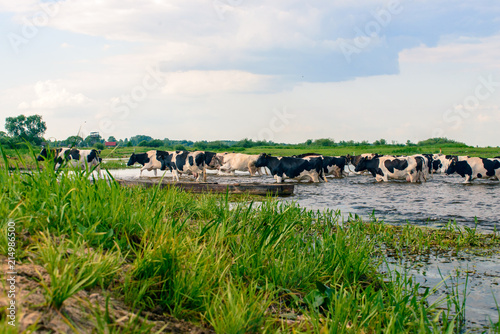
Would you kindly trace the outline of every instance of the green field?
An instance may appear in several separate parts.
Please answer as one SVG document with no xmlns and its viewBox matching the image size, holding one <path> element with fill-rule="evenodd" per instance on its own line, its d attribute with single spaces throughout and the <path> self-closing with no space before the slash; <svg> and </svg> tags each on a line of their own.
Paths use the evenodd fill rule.
<svg viewBox="0 0 500 334">
<path fill-rule="evenodd" d="M 195 195 L 172 189 L 122 187 L 116 183 L 100 180 L 89 182 L 88 173 L 80 171 L 70 174 L 53 171 L 53 166 L 43 163 L 39 172 L 25 173 L 4 168 L 0 172 L 0 229 L 2 233 L 0 249 L 7 256 L 14 255 L 22 278 L 17 285 L 31 292 L 19 297 L 18 311 L 26 315 L 14 330 L 2 314 L 0 329 L 3 333 L 17 333 L 19 329 L 30 331 L 44 330 L 65 332 L 148 333 L 178 326 L 184 331 L 199 330 L 218 333 L 342 333 L 460 332 L 467 318 L 460 297 L 464 292 L 457 287 L 435 302 L 430 302 L 435 286 L 425 290 L 404 273 L 379 273 L 388 252 L 402 259 L 429 252 L 470 251 L 498 249 L 500 238 L 497 234 L 483 235 L 471 230 L 462 230 L 452 224 L 441 230 L 425 229 L 413 226 L 393 227 L 377 220 L 363 221 L 356 216 L 343 223 L 337 211 L 316 212 L 270 198 L 255 202 L 246 197 L 232 197 L 224 195 Z M 10 226 L 15 226 L 15 245 L 9 244 L 6 237 Z M 498 332 L 500 324 L 491 322 L 490 329 Z M 3 150 L 4 166 L 12 164 Z M 15 162 L 24 165 L 22 153 Z M 4 285 L 0 294 L 6 293 Z"/>
<path fill-rule="evenodd" d="M 240 148 L 238 147 L 236 151 L 240 153 L 253 154 L 267 153 L 278 156 L 286 156 L 295 155 L 312 152 L 327 155 L 339 156 L 342 155 L 358 155 L 364 153 L 373 153 L 397 155 L 407 155 L 423 153 L 428 153 L 433 154 L 442 152 L 443 154 L 476 156 L 488 158 L 494 157 L 500 155 L 500 148 L 492 148 L 460 146 L 456 145 L 426 146 L 402 146 L 386 145 L 372 146 L 374 145 L 358 146 L 326 147 L 313 146 L 288 145 L 286 146 L 261 146 L 249 148 Z M 172 147 L 149 148 L 145 147 L 125 147 L 127 148 L 106 149 L 101 152 L 101 157 L 128 157 L 134 152 L 139 153 L 148 151 L 153 149 L 164 150 L 173 150 Z M 224 150 L 214 150 L 218 152 L 224 152 Z"/>
</svg>

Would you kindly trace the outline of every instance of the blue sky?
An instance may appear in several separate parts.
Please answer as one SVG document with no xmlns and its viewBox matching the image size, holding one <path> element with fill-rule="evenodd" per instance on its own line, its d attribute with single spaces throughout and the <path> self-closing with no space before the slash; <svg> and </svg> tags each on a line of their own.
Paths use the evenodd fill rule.
<svg viewBox="0 0 500 334">
<path fill-rule="evenodd" d="M 353 1 L 233 0 L 148 0 L 38 1 L 30 0 L 8 1 L 0 0 L 1 70 L 0 84 L 1 118 L 23 114 L 41 114 L 48 125 L 46 137 L 61 139 L 79 133 L 85 136 L 91 131 L 99 131 L 103 137 L 123 138 L 142 133 L 157 138 L 204 140 L 252 138 L 294 143 L 309 139 L 360 140 L 416 141 L 443 135 L 472 145 L 499 146 L 500 100 L 500 4 L 494 0 L 464 1 L 390 1 L 368 0 Z"/>
</svg>

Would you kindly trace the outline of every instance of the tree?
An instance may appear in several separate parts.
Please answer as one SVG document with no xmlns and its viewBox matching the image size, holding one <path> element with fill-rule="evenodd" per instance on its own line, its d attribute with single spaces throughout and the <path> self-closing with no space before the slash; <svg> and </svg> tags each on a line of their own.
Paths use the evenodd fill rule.
<svg viewBox="0 0 500 334">
<path fill-rule="evenodd" d="M 149 141 L 146 146 L 153 147 L 157 148 L 163 146 L 163 141 L 159 139 L 154 139 L 150 141 Z"/>
<path fill-rule="evenodd" d="M 103 141 L 102 137 L 100 135 L 94 136 L 96 135 L 89 135 L 84 139 L 84 143 L 87 147 L 91 147 L 96 143 L 102 143 Z"/>
<path fill-rule="evenodd" d="M 101 142 L 97 142 L 92 146 L 95 148 L 99 150 L 104 150 L 105 146 Z"/>
<path fill-rule="evenodd" d="M 111 142 L 117 142 L 117 139 L 113 136 L 109 136 L 108 140 L 106 141 Z"/>
<path fill-rule="evenodd" d="M 134 146 L 137 146 L 140 142 L 144 141 L 148 142 L 152 140 L 153 138 L 149 136 L 143 135 L 138 135 L 131 137 L 130 140 Z M 141 146 L 140 144 L 139 146 Z"/>
<path fill-rule="evenodd" d="M 314 141 L 314 145 L 317 146 L 335 146 L 335 144 L 334 140 L 327 138 L 321 138 L 323 139 L 318 139 Z"/>
<path fill-rule="evenodd" d="M 26 116 L 22 114 L 16 117 L 7 117 L 5 127 L 10 136 L 17 140 L 25 140 L 33 144 L 38 145 L 43 141 L 43 135 L 47 129 L 46 124 L 42 119 L 41 115 L 34 115 L 26 117 Z"/>
<path fill-rule="evenodd" d="M 64 142 L 66 143 L 63 145 L 71 147 L 76 147 L 81 146 L 82 142 L 83 142 L 83 138 L 79 136 L 69 136 Z"/>
<path fill-rule="evenodd" d="M 387 143 L 388 142 L 384 139 L 379 139 L 381 140 L 377 140 L 372 144 L 377 146 L 382 145 L 386 145 Z"/>
</svg>

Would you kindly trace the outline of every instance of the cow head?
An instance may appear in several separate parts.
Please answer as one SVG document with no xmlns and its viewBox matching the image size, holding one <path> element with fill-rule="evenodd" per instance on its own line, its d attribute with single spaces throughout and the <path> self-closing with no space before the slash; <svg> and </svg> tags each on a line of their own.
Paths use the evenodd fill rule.
<svg viewBox="0 0 500 334">
<path fill-rule="evenodd" d="M 457 170 L 458 157 L 456 156 L 455 156 L 450 159 L 449 167 L 448 165 L 447 169 L 446 167 L 445 174 L 450 175 L 456 172 Z"/>
<path fill-rule="evenodd" d="M 367 163 L 368 159 L 365 157 L 360 157 L 359 155 L 359 159 L 356 159 L 355 163 L 352 164 L 355 166 L 355 172 L 360 172 L 365 170 L 368 168 Z M 357 158 L 356 156 L 355 158 Z"/>
<path fill-rule="evenodd" d="M 221 157 L 215 154 L 216 155 L 213 155 L 208 164 L 207 164 L 209 168 L 218 168 L 222 166 L 223 162 L 223 157 Z"/>
<path fill-rule="evenodd" d="M 127 166 L 132 166 L 136 161 L 136 157 L 135 153 L 131 153 L 133 154 L 131 155 L 127 164 Z"/>
<path fill-rule="evenodd" d="M 266 167 L 268 164 L 269 158 L 272 156 L 265 153 L 263 153 L 259 155 L 255 163 L 255 167 Z"/>
<path fill-rule="evenodd" d="M 352 163 L 351 161 L 352 157 L 351 155 L 347 154 L 345 157 L 347 161 L 347 162 Z"/>
<path fill-rule="evenodd" d="M 41 152 L 40 153 L 37 158 L 37 161 L 43 161 L 47 159 L 48 152 L 46 151 L 49 151 L 45 148 L 42 148 Z"/>
</svg>

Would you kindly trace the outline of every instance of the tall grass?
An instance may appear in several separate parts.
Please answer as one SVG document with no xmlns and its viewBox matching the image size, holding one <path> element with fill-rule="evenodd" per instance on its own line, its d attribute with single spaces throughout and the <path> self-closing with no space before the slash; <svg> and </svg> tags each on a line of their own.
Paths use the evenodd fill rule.
<svg viewBox="0 0 500 334">
<path fill-rule="evenodd" d="M 79 238 L 75 241 L 67 240 L 62 237 L 56 241 L 52 237 L 45 233 L 41 233 L 40 239 L 36 240 L 33 248 L 39 259 L 45 265 L 50 281 L 45 281 L 43 275 L 39 273 L 40 279 L 40 283 L 44 289 L 48 306 L 60 309 L 64 302 L 70 297 L 74 295 L 81 290 L 94 287 L 97 283 L 103 288 L 108 285 L 119 270 L 122 262 L 119 250 L 114 252 L 110 251 L 104 254 L 99 250 L 94 250 L 86 247 L 85 243 Z"/>
<path fill-rule="evenodd" d="M 124 301 L 136 311 L 153 309 L 215 329 L 219 333 L 290 331 L 293 327 L 308 332 L 392 332 L 448 331 L 458 327 L 452 315 L 445 319 L 439 307 L 446 307 L 446 299 L 432 304 L 428 299 L 433 290 L 425 290 L 403 274 L 383 275 L 377 271 L 384 257 L 380 255 L 380 244 L 390 239 L 389 232 L 382 223 L 367 224 L 356 216 L 343 223 L 335 211 L 315 212 L 269 198 L 260 203 L 248 202 L 232 203 L 227 195 L 194 195 L 174 189 L 122 187 L 112 180 L 89 180 L 92 176 L 86 171 L 56 172 L 44 161 L 42 171 L 26 173 L 4 169 L 0 173 L 0 229 L 4 232 L 9 219 L 14 220 L 18 227 L 19 251 L 23 258 L 31 258 L 46 268 L 51 281 L 42 281 L 49 305 L 58 309 L 73 295 L 82 289 L 97 288 Z M 422 250 L 430 236 L 422 233 L 421 242 L 409 241 L 400 249 L 412 247 Z M 95 328 L 108 328 L 110 323 L 98 313 Z M 292 324 L 283 321 L 283 314 L 295 314 L 299 320 Z M 5 238 L 0 239 L 0 250 L 6 250 Z M 452 291 L 451 299 L 460 292 Z"/>
</svg>

